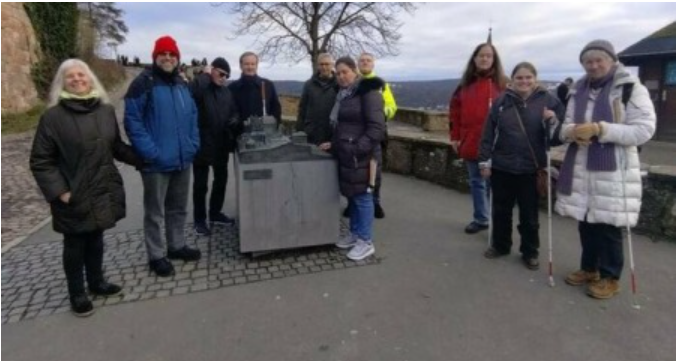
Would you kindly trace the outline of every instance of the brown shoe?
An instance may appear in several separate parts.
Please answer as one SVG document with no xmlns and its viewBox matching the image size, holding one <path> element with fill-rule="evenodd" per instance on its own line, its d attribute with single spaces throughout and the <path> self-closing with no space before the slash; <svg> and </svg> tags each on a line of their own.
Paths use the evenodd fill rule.
<svg viewBox="0 0 676 361">
<path fill-rule="evenodd" d="M 587 294 L 591 297 L 598 299 L 607 299 L 612 298 L 615 294 L 619 293 L 620 289 L 618 280 L 613 279 L 609 278 L 604 278 L 600 280 L 589 284 L 589 286 L 587 290 Z"/>
<path fill-rule="evenodd" d="M 583 270 L 579 270 L 570 274 L 565 278 L 565 282 L 570 285 L 574 286 L 578 286 L 583 285 L 587 283 L 595 282 L 600 280 L 600 275 L 598 271 L 590 272 Z"/>
</svg>

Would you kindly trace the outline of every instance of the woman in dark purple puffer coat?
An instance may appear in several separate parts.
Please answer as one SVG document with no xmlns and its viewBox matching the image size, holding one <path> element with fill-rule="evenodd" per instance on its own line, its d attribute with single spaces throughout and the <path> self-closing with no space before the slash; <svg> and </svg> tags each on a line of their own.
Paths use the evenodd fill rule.
<svg viewBox="0 0 676 361">
<path fill-rule="evenodd" d="M 349 56 L 336 60 L 336 76 L 340 88 L 330 119 L 334 129 L 332 141 L 319 145 L 322 149 L 329 150 L 337 157 L 339 165 L 339 180 L 341 193 L 355 205 L 350 217 L 350 233 L 336 244 L 339 248 L 350 249 L 347 257 L 353 260 L 363 260 L 376 252 L 373 245 L 372 228 L 374 215 L 372 190 L 369 186 L 372 160 L 380 163 L 381 155 L 380 143 L 385 135 L 385 121 L 383 109 L 383 101 L 381 91 L 385 84 L 380 78 L 362 79 L 357 71 L 356 63 Z"/>
</svg>

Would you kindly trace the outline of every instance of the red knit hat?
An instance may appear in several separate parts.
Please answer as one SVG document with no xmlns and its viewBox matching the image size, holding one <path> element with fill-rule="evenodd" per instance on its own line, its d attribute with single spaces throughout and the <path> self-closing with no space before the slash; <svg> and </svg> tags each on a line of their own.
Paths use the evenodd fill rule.
<svg viewBox="0 0 676 361">
<path fill-rule="evenodd" d="M 164 36 L 157 39 L 155 43 L 155 47 L 153 51 L 152 57 L 154 61 L 160 53 L 168 52 L 174 54 L 180 59 L 180 52 L 177 46 L 176 42 L 172 37 L 168 36 Z"/>
</svg>

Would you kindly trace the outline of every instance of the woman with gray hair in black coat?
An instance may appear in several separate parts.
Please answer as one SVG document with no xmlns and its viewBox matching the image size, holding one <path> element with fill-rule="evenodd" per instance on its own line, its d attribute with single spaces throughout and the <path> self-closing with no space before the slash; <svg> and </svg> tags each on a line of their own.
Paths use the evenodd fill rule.
<svg viewBox="0 0 676 361">
<path fill-rule="evenodd" d="M 385 83 L 379 78 L 364 79 L 360 77 L 354 60 L 348 57 L 342 57 L 336 61 L 336 77 L 340 88 L 330 118 L 334 130 L 332 141 L 320 144 L 320 149 L 329 150 L 337 157 L 339 166 L 339 181 L 341 193 L 355 206 L 350 215 L 350 232 L 337 243 L 337 247 L 350 250 L 346 256 L 353 260 L 363 260 L 376 252 L 373 245 L 372 228 L 374 216 L 374 209 L 371 179 L 375 177 L 373 164 L 381 159 L 380 143 L 385 135 L 385 122 L 382 96 L 380 92 Z"/>
<path fill-rule="evenodd" d="M 131 147 L 122 142 L 113 106 L 109 104 L 105 91 L 86 63 L 77 59 L 70 59 L 63 62 L 57 71 L 50 93 L 50 106 L 40 119 L 33 144 L 30 159 L 30 168 L 46 200 L 50 203 L 54 231 L 64 234 L 63 261 L 72 311 L 77 317 L 90 316 L 93 312 L 93 306 L 86 293 L 83 274 L 85 270 L 89 292 L 94 295 L 111 296 L 121 293 L 121 286 L 106 282 L 103 272 L 103 231 L 115 226 L 116 222 L 125 217 L 125 195 L 122 178 L 115 164 L 114 159 L 140 167 L 143 161 L 133 152 Z"/>
</svg>

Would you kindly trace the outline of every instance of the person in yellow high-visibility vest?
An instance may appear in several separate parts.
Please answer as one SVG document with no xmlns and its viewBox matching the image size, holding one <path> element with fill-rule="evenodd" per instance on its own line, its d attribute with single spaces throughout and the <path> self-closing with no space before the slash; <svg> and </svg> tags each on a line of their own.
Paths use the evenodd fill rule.
<svg viewBox="0 0 676 361">
<path fill-rule="evenodd" d="M 385 84 L 381 91 L 383 98 L 383 107 L 386 121 L 393 119 L 397 110 L 397 105 L 389 85 L 386 81 Z M 373 199 L 374 201 L 374 217 L 380 219 L 385 217 L 385 214 L 381 204 L 380 190 L 382 182 L 382 159 L 378 159 L 378 164 L 376 182 Z M 374 69 L 375 63 L 375 59 L 373 55 L 369 53 L 362 53 L 359 58 L 358 65 L 360 72 L 365 79 L 377 77 Z M 387 144 L 387 134 L 381 144 L 382 154 L 386 154 Z M 348 206 L 343 214 L 345 216 L 349 215 L 350 209 L 349 203 Z"/>
</svg>

